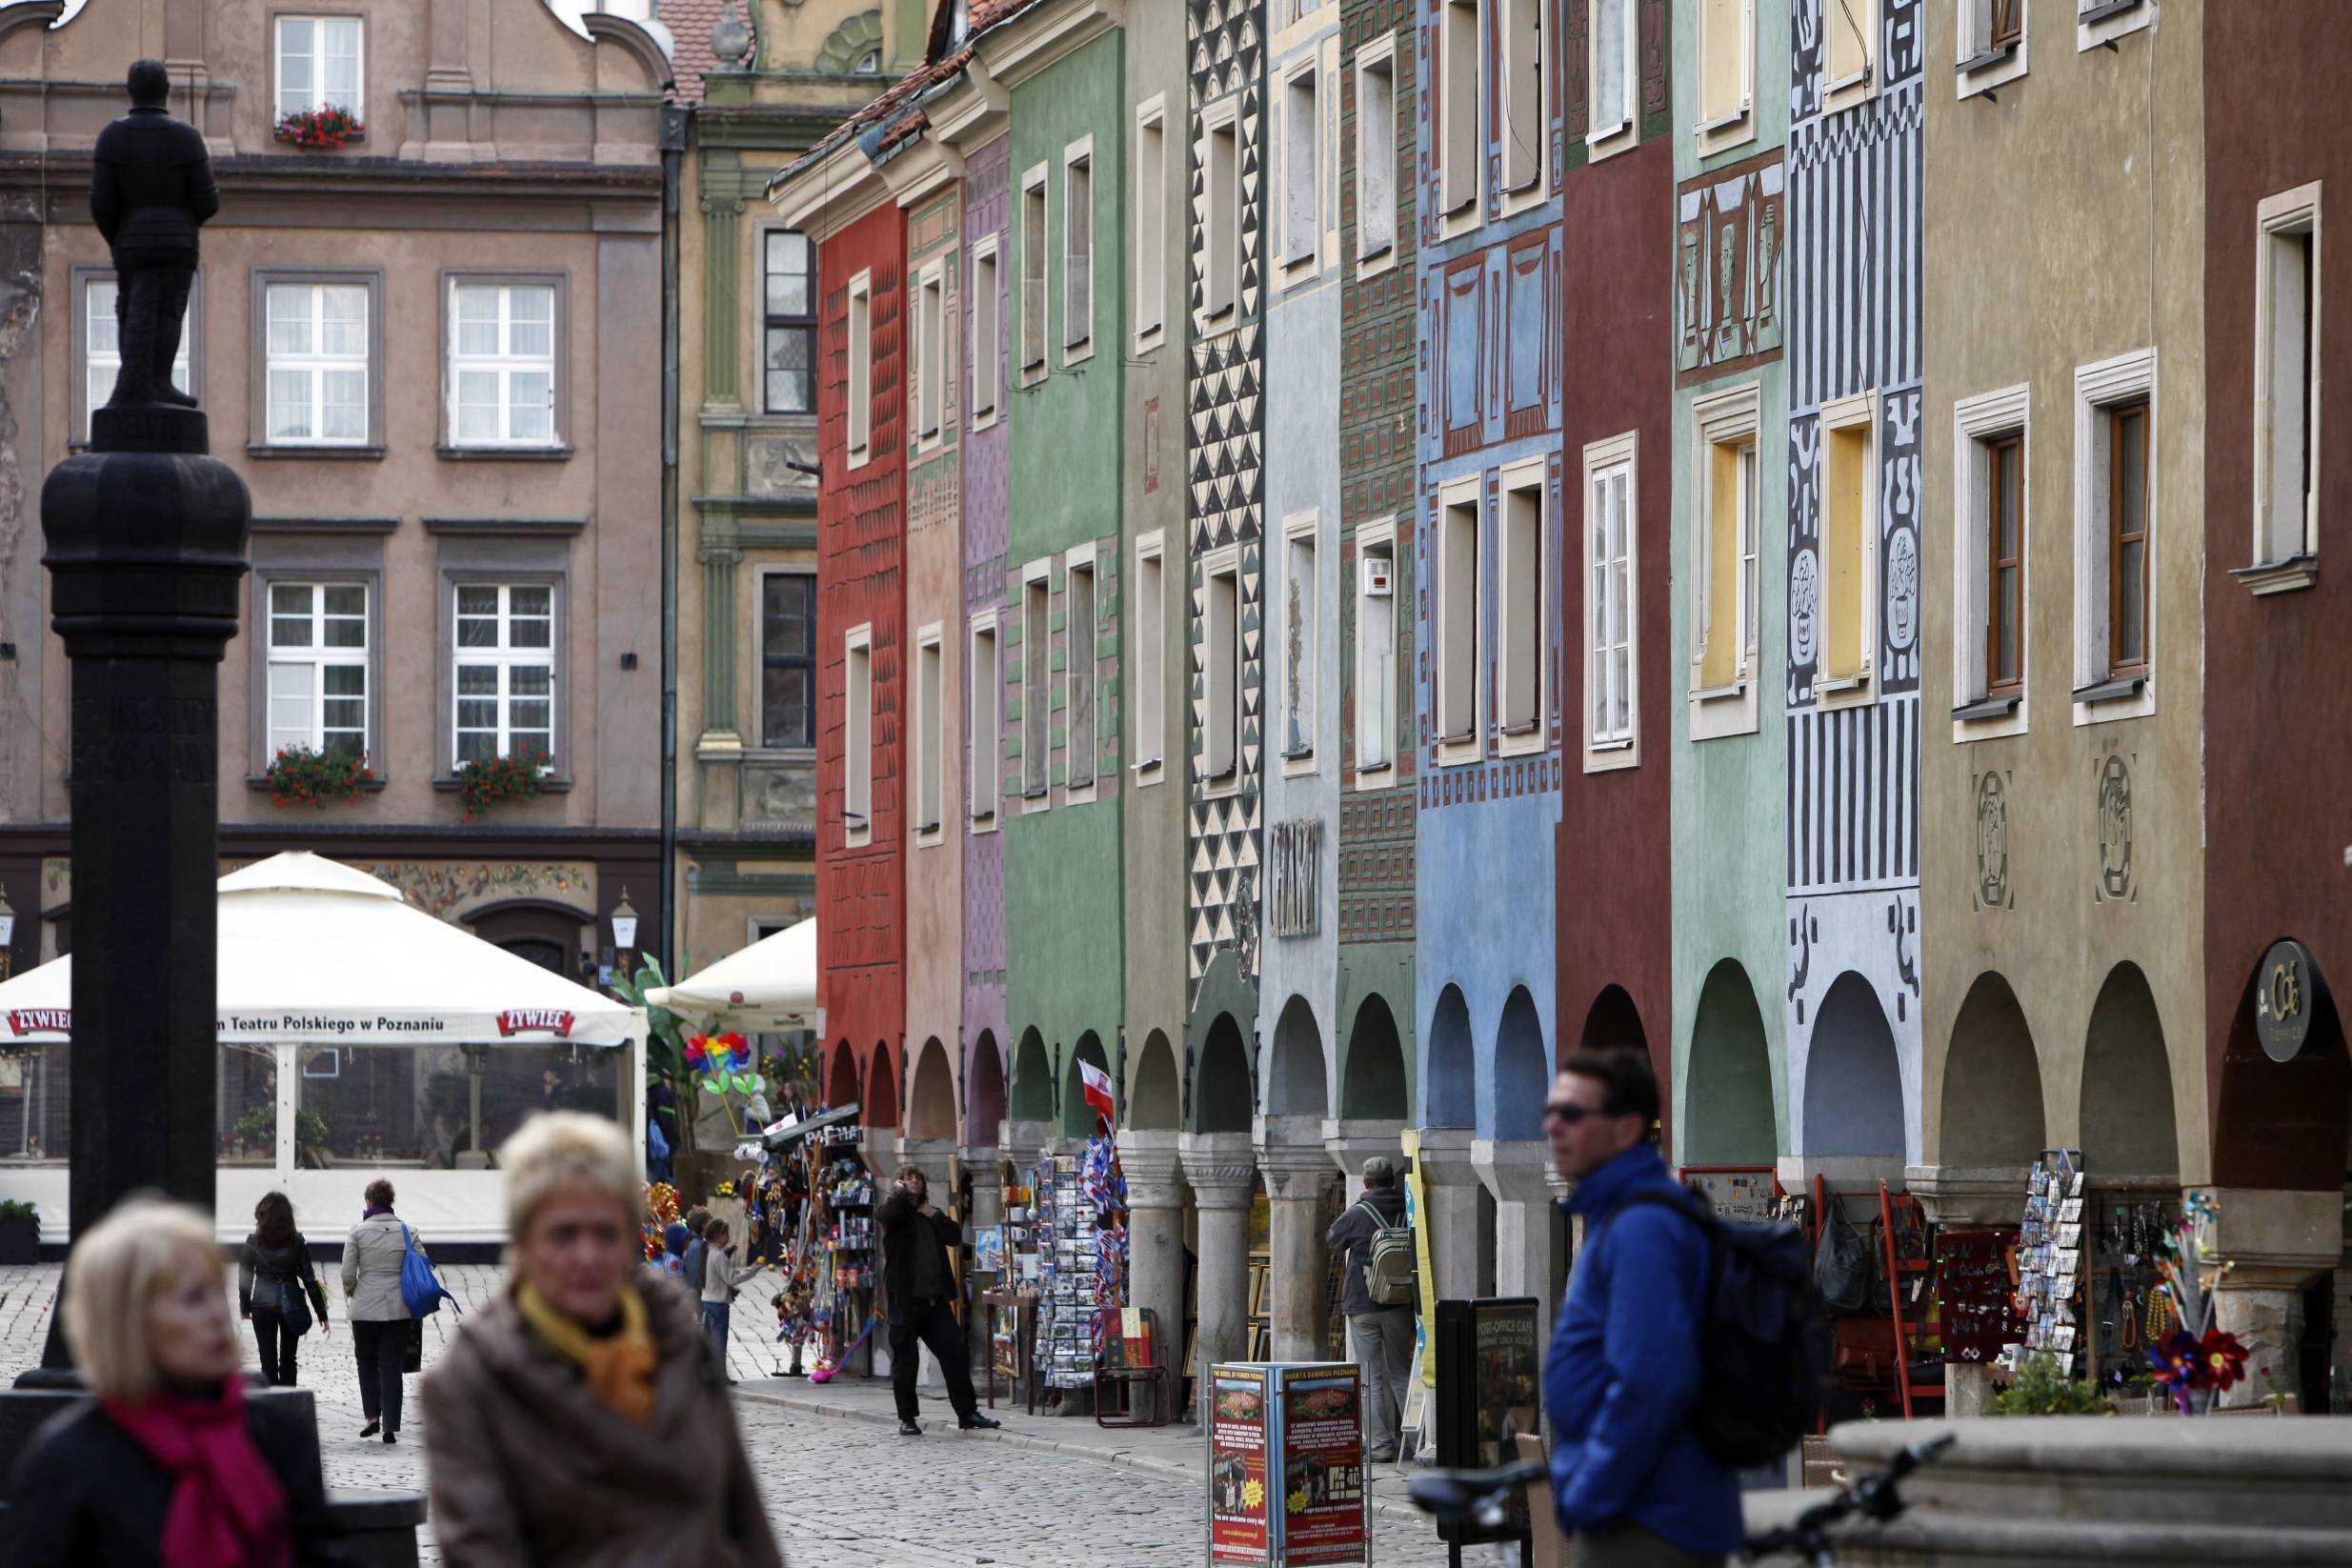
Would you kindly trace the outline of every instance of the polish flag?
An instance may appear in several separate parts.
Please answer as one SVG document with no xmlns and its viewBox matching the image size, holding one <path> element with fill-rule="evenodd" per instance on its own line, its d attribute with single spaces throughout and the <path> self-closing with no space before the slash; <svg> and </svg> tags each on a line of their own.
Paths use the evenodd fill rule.
<svg viewBox="0 0 2352 1568">
<path fill-rule="evenodd" d="M 1076 1063 L 1085 1102 L 1095 1108 L 1107 1122 L 1114 1118 L 1115 1113 L 1112 1079 L 1104 1069 L 1081 1059 Z"/>
</svg>

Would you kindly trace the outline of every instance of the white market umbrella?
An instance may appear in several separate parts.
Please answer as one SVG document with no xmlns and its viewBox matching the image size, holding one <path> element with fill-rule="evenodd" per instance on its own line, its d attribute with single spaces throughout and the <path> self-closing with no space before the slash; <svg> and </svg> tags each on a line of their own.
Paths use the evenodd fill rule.
<svg viewBox="0 0 2352 1568">
<path fill-rule="evenodd" d="M 413 907 L 392 885 L 311 852 L 289 852 L 228 874 L 217 881 L 218 954 L 217 989 L 218 1039 L 223 1043 L 529 1046 L 560 1043 L 614 1048 L 645 1037 L 643 1014 Z M 68 955 L 0 984 L 0 1043 L 60 1039 L 70 1035 L 70 958 Z"/>
<path fill-rule="evenodd" d="M 816 919 L 812 917 L 756 942 L 673 984 L 646 991 L 645 1000 L 713 1027 L 722 1022 L 733 1028 L 756 1033 L 805 1027 L 814 1018 L 817 998 Z"/>
</svg>

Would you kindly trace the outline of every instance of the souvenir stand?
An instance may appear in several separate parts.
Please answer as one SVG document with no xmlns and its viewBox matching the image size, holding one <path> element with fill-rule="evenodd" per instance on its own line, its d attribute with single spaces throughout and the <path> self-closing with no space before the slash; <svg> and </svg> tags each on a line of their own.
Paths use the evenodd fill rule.
<svg viewBox="0 0 2352 1568">
<path fill-rule="evenodd" d="M 2182 1219 L 2181 1189 L 2174 1182 L 2087 1183 L 2081 1221 L 2082 1272 L 2086 1292 L 2083 1320 L 2088 1376 L 2103 1390 L 2112 1394 L 2150 1376 L 2149 1346 L 2161 1344 L 2178 1323 L 2159 1273 L 2160 1243 Z"/>
<path fill-rule="evenodd" d="M 1867 1412 L 1883 1405 L 1910 1419 L 1925 1402 L 1943 1402 L 1941 1350 L 1932 1283 L 1935 1256 L 1934 1230 L 1915 1196 L 1891 1192 L 1882 1178 L 1871 1189 L 1835 1191 L 1817 1174 L 1809 1206 L 1779 1204 L 1784 1213 L 1793 1207 L 1809 1216 L 1808 1234 L 1819 1250 L 1826 1229 L 1850 1245 L 1859 1241 L 1867 1273 L 1861 1299 L 1856 1303 L 1832 1303 L 1836 1344 L 1833 1365 L 1836 1390 Z M 1864 1217 L 1856 1221 L 1852 1211 L 1859 1206 Z"/>
<path fill-rule="evenodd" d="M 1035 1361 L 1046 1388 L 1058 1391 L 1093 1387 L 1096 1362 L 1126 1297 L 1127 1241 L 1124 1180 L 1112 1138 L 1097 1135 L 1075 1155 L 1047 1155 L 1033 1170 L 1028 1188 L 1032 1197 L 1030 1233 L 1037 1258 Z"/>
<path fill-rule="evenodd" d="M 2088 1198 L 2083 1159 L 2080 1149 L 2045 1148 L 2029 1172 L 2019 1237 L 2017 1310 L 2024 1330 L 2022 1340 L 2005 1348 L 2000 1364 L 2014 1372 L 2032 1355 L 2054 1357 L 2063 1377 L 2081 1377 L 2092 1340 L 2084 1332 L 2084 1218 Z"/>
<path fill-rule="evenodd" d="M 805 1121 L 779 1120 L 765 1132 L 766 1158 L 753 1194 L 746 1194 L 747 1213 L 765 1236 L 777 1275 L 777 1341 L 789 1347 L 790 1365 L 778 1375 L 802 1375 L 804 1347 L 814 1345 L 821 1365 L 837 1369 L 871 1317 L 877 1253 L 874 1226 L 874 1176 L 863 1156 L 855 1104 L 821 1112 Z"/>
</svg>

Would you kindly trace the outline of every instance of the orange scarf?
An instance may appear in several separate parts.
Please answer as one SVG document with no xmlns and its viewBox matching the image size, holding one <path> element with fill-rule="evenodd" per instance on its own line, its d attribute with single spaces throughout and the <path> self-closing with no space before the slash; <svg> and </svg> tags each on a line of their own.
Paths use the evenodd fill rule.
<svg viewBox="0 0 2352 1568">
<path fill-rule="evenodd" d="M 546 1344 L 581 1367 L 589 1390 L 606 1406 L 639 1427 L 651 1424 L 655 1405 L 654 1376 L 658 1360 L 657 1348 L 649 1331 L 646 1307 L 633 1287 L 624 1284 L 619 1297 L 622 1321 L 619 1332 L 601 1338 L 592 1337 L 575 1321 L 551 1305 L 530 1283 L 519 1283 L 515 1292 L 516 1303 L 527 1322 Z"/>
</svg>

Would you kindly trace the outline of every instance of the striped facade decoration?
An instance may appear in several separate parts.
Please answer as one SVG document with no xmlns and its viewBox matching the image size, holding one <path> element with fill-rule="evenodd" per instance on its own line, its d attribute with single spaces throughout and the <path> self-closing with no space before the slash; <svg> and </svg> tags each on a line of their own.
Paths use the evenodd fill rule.
<svg viewBox="0 0 2352 1568">
<path fill-rule="evenodd" d="M 1793 127 L 1788 151 L 1791 342 L 1788 349 L 1790 408 L 1795 413 L 1864 390 L 1918 382 L 1921 377 L 1922 83 L 1915 78 L 1854 111 Z"/>
<path fill-rule="evenodd" d="M 1862 707 L 1822 713 L 1811 708 L 1787 714 L 1789 820 L 1786 875 L 1791 897 L 1916 885 L 1920 874 L 1920 699 L 1915 694 Z"/>
</svg>

